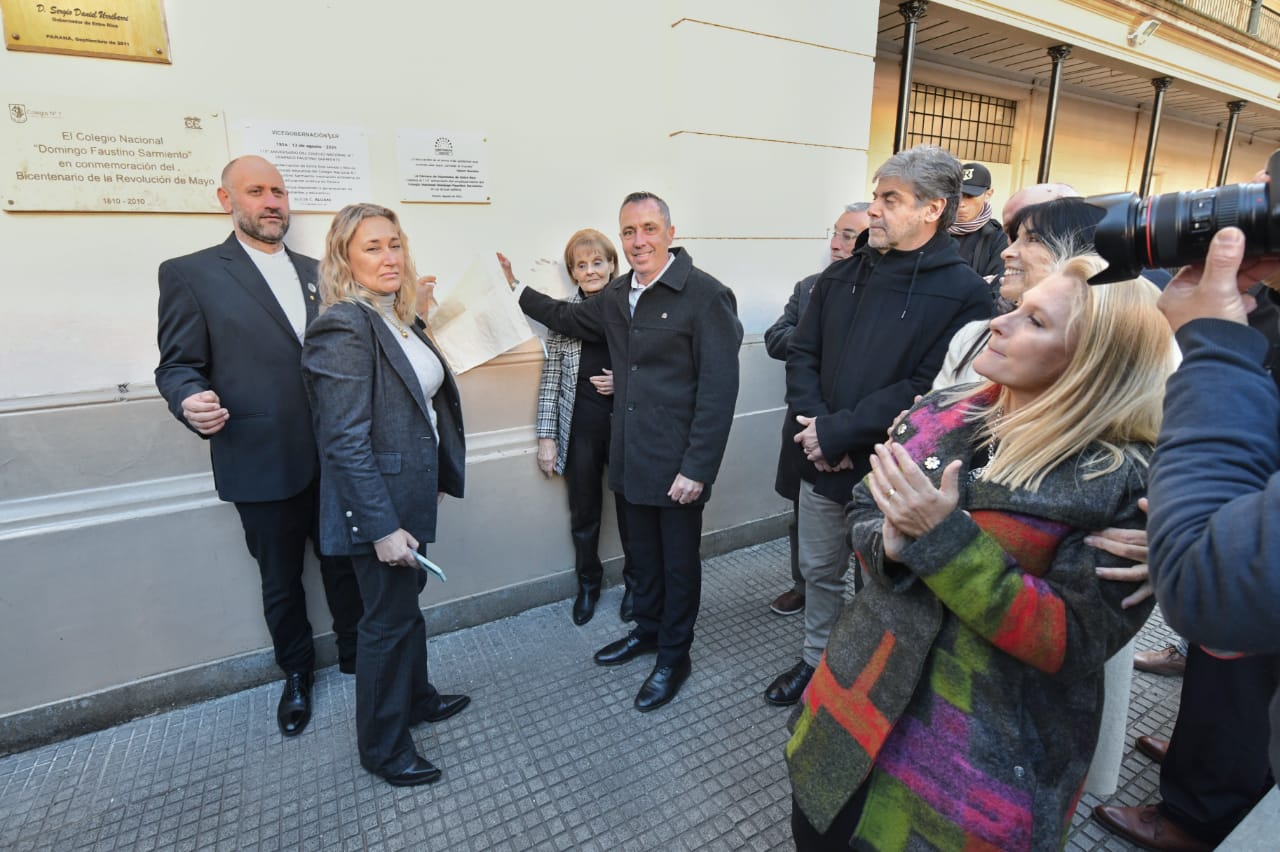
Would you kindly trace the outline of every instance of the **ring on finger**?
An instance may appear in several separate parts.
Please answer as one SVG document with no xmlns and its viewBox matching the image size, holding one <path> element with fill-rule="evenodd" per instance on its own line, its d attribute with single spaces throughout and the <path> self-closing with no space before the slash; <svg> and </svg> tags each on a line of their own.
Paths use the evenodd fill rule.
<svg viewBox="0 0 1280 852">
<path fill-rule="evenodd" d="M 887 497 L 890 499 L 894 499 L 896 494 L 896 488 L 891 487 L 887 492 Z"/>
</svg>

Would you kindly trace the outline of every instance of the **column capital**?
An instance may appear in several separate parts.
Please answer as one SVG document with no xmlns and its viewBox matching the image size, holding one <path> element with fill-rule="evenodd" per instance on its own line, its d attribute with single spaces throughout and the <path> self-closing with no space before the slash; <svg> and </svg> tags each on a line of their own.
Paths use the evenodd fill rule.
<svg viewBox="0 0 1280 852">
<path fill-rule="evenodd" d="M 1151 84 L 1158 93 L 1166 91 L 1174 81 L 1171 77 L 1164 76 L 1151 79 Z"/>
<path fill-rule="evenodd" d="M 1047 52 L 1048 56 L 1053 60 L 1054 64 L 1058 64 L 1070 56 L 1072 51 L 1072 45 L 1061 44 L 1056 46 L 1048 47 Z"/>
<path fill-rule="evenodd" d="M 1227 103 L 1226 105 L 1231 115 L 1236 115 L 1243 111 L 1243 110 L 1248 104 L 1248 102 L 1244 100 L 1236 100 Z"/>
<path fill-rule="evenodd" d="M 898 10 L 906 23 L 910 24 L 915 23 L 925 16 L 929 4 L 927 0 L 908 0 L 908 2 L 904 2 L 898 5 Z"/>
</svg>

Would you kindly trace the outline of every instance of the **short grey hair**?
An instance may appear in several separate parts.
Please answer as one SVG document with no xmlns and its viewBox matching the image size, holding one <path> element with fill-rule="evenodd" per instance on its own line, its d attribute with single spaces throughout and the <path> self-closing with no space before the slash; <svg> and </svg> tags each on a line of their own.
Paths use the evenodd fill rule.
<svg viewBox="0 0 1280 852">
<path fill-rule="evenodd" d="M 908 183 L 917 201 L 917 207 L 936 199 L 945 199 L 946 205 L 937 225 L 938 231 L 945 231 L 955 222 L 962 183 L 960 162 L 949 152 L 940 147 L 932 145 L 920 145 L 894 154 L 876 171 L 873 180 L 878 181 L 884 178 L 898 178 Z"/>
<path fill-rule="evenodd" d="M 857 202 L 845 205 L 845 213 L 864 213 L 868 211 L 870 206 L 870 202 Z"/>
</svg>

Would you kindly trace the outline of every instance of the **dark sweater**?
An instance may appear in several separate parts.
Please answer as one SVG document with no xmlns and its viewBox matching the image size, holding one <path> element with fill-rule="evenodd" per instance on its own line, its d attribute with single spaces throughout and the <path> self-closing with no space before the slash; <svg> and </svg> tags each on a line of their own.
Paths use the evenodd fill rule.
<svg viewBox="0 0 1280 852">
<path fill-rule="evenodd" d="M 783 430 L 784 451 L 795 455 L 803 478 L 813 484 L 817 493 L 841 503 L 847 502 L 855 483 L 869 470 L 868 456 L 895 417 L 911 404 L 916 395 L 927 393 L 943 362 L 950 339 L 963 324 L 991 316 L 992 305 L 985 283 L 961 260 L 954 241 L 944 230 L 918 250 L 880 252 L 867 245 L 867 233 L 862 235 L 852 256 L 829 266 L 820 277 L 790 342 L 787 360 L 787 416 Z M 798 414 L 817 418 L 817 434 L 824 457 L 833 465 L 848 454 L 854 469 L 835 473 L 820 473 L 791 439 L 800 429 L 794 418 Z"/>
</svg>

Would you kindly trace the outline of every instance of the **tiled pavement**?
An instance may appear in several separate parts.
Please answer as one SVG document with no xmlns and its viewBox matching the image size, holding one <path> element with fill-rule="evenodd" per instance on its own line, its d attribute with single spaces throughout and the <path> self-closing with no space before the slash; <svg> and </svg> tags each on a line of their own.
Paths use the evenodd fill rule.
<svg viewBox="0 0 1280 852">
<path fill-rule="evenodd" d="M 767 706 L 760 696 L 765 684 L 799 655 L 801 619 L 773 616 L 766 603 L 787 584 L 785 539 L 746 548 L 708 560 L 691 678 L 672 705 L 650 714 L 635 713 L 630 702 L 651 665 L 651 658 L 608 670 L 591 664 L 592 651 L 625 632 L 617 617 L 618 589 L 605 593 L 595 620 L 581 629 L 571 625 L 568 601 L 429 640 L 432 679 L 442 690 L 469 692 L 474 704 L 452 720 L 415 729 L 420 751 L 445 771 L 440 783 L 423 788 L 394 789 L 361 770 L 355 749 L 353 680 L 332 668 L 317 673 L 315 718 L 301 737 L 285 740 L 274 724 L 278 685 L 265 686 L 0 759 L 0 850 L 401 850 L 789 850 L 789 786 L 782 758 L 787 710 Z M 1176 712 L 1180 681 L 1135 673 L 1129 731 L 1167 736 Z M 1124 761 L 1120 791 L 1111 801 L 1139 805 L 1157 796 L 1157 767 L 1131 751 Z M 1086 818 L 1097 799 L 1084 797 L 1067 845 L 1071 850 L 1130 849 Z M 1169 634 L 1157 613 L 1139 637 L 1143 648 L 1163 646 Z"/>
</svg>

